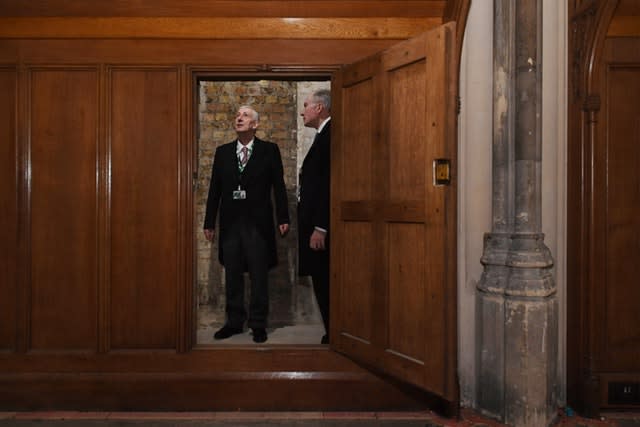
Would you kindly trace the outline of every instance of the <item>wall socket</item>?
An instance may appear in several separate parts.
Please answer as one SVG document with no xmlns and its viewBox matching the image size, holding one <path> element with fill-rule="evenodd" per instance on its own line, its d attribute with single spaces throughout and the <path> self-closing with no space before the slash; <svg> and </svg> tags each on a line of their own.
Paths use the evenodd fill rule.
<svg viewBox="0 0 640 427">
<path fill-rule="evenodd" d="M 608 404 L 615 405 L 640 405 L 640 383 L 636 382 L 609 382 L 608 387 Z"/>
</svg>

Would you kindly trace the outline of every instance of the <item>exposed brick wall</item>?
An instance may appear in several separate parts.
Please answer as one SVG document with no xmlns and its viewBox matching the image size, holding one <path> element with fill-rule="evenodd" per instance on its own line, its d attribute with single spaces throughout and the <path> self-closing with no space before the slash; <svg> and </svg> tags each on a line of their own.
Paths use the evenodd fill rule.
<svg viewBox="0 0 640 427">
<path fill-rule="evenodd" d="M 201 82 L 200 86 L 198 155 L 199 161 L 195 199 L 197 252 L 197 301 L 199 306 L 208 313 L 206 322 L 219 324 L 224 321 L 224 272 L 217 260 L 218 242 L 210 243 L 203 238 L 202 227 L 214 153 L 217 146 L 234 140 L 236 136 L 233 126 L 233 120 L 239 105 L 251 105 L 260 115 L 260 124 L 257 133 L 258 137 L 278 144 L 281 152 L 292 223 L 290 232 L 284 239 L 278 239 L 278 249 L 279 265 L 270 272 L 270 325 L 275 326 L 318 321 L 317 309 L 308 280 L 297 278 L 297 233 L 296 204 L 297 178 L 299 167 L 313 137 L 312 131 L 299 132 L 303 127 L 299 121 L 299 105 L 309 91 L 318 85 L 328 87 L 328 82 L 316 83 L 284 81 L 262 81 L 237 82 L 223 81 Z M 202 315 L 198 322 L 203 326 Z"/>
</svg>

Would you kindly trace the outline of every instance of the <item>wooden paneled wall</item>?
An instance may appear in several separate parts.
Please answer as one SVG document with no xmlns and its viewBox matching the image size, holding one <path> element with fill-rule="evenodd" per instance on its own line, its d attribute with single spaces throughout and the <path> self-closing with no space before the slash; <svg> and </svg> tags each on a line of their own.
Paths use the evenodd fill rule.
<svg viewBox="0 0 640 427">
<path fill-rule="evenodd" d="M 20 284 L 24 290 L 21 294 L 20 307 L 26 311 L 24 345 L 26 351 L 92 351 L 95 347 L 97 334 L 98 220 L 96 167 L 97 151 L 98 96 L 97 92 L 98 74 L 96 69 L 68 67 L 32 67 L 25 76 L 27 98 L 24 99 L 25 125 L 24 145 L 20 146 L 24 176 L 23 188 L 26 190 L 21 207 L 26 214 L 21 217 L 23 227 L 21 236 L 25 249 L 21 264 L 28 274 Z"/>
<path fill-rule="evenodd" d="M 175 67 L 128 67 L 48 64 L 22 66 L 20 72 L 6 68 L 2 74 L 2 97 L 3 143 L 3 230 L 7 235 L 3 241 L 3 298 L 2 347 L 23 352 L 105 352 L 111 349 L 159 348 L 178 349 L 178 323 L 189 317 L 179 303 L 189 280 L 185 267 L 186 241 L 184 221 L 189 218 L 190 182 L 179 175 L 191 161 L 185 151 L 190 148 L 182 132 L 184 118 L 179 69 Z"/>
<path fill-rule="evenodd" d="M 2 95 L 0 103 L 0 251 L 0 351 L 12 351 L 16 349 L 15 344 L 17 311 L 18 273 L 17 264 L 18 258 L 18 196 L 16 139 L 17 133 L 16 127 L 17 85 L 17 73 L 15 67 L 1 67 L 0 72 L 0 91 Z"/>
<path fill-rule="evenodd" d="M 573 2 L 570 9 L 572 29 L 569 46 L 569 62 L 572 66 L 569 84 L 568 205 L 575 208 L 568 218 L 567 331 L 567 395 L 569 404 L 587 415 L 598 416 L 604 410 L 637 409 L 640 405 L 640 330 L 637 303 L 640 293 L 637 261 L 639 254 L 637 239 L 640 229 L 637 219 L 640 206 L 638 195 L 637 161 L 639 154 L 640 120 L 636 104 L 640 93 L 640 3 L 634 0 L 583 0 Z"/>
<path fill-rule="evenodd" d="M 324 347 L 292 348 L 277 347 L 220 349 L 193 346 L 193 211 L 191 194 L 195 137 L 195 75 L 274 77 L 329 74 L 342 64 L 350 63 L 442 23 L 466 18 L 469 0 L 351 1 L 247 1 L 239 10 L 237 2 L 219 0 L 67 1 L 60 0 L 0 1 L 0 234 L 0 410 L 55 408 L 82 409 L 397 409 L 422 407 L 425 401 L 383 380 Z"/>
</svg>

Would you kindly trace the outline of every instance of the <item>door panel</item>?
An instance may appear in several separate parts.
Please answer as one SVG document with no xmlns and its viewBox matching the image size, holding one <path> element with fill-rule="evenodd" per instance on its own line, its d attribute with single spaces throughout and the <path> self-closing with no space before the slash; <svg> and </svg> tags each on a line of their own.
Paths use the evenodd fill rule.
<svg viewBox="0 0 640 427">
<path fill-rule="evenodd" d="M 16 281 L 17 246 L 18 219 L 17 202 L 16 136 L 16 117 L 15 113 L 16 107 L 17 73 L 15 69 L 10 68 L 0 69 L 0 93 L 4 95 L 0 100 L 0 151 L 0 350 L 7 350 L 15 348 L 16 338 L 16 294 L 17 290 Z"/>
<path fill-rule="evenodd" d="M 425 60 L 400 65 L 387 71 L 386 79 L 388 83 L 388 103 L 384 103 L 388 109 L 388 130 L 387 139 L 392 142 L 389 149 L 389 200 L 422 200 L 424 196 L 425 176 L 427 171 L 422 167 L 425 157 L 424 137 L 426 124 L 424 120 L 425 102 L 424 96 L 426 83 L 425 68 Z M 393 68 L 396 63 L 384 64 Z M 418 167 L 412 167 L 414 163 L 419 163 Z"/>
<path fill-rule="evenodd" d="M 373 184 L 372 179 L 372 149 L 374 108 L 376 104 L 373 87 L 374 83 L 371 79 L 367 79 L 353 84 L 345 89 L 344 98 L 344 107 L 350 114 L 348 125 L 344 127 L 345 133 L 344 137 L 349 143 L 344 145 L 344 153 L 345 161 L 342 173 L 341 188 L 345 195 L 346 200 L 356 200 L 371 201 Z"/>
<path fill-rule="evenodd" d="M 373 79 L 379 64 L 377 59 L 361 61 L 346 72 L 334 76 L 333 86 L 342 87 L 340 91 L 333 91 L 332 116 L 340 119 L 332 121 L 332 132 L 343 136 L 336 141 L 332 139 L 332 217 L 339 216 L 342 220 L 338 222 L 332 221 L 332 246 L 341 249 L 332 252 L 331 264 L 339 267 L 332 269 L 333 283 L 348 283 L 348 286 L 332 286 L 331 305 L 341 309 L 331 309 L 331 338 L 340 342 L 340 346 L 366 360 L 372 354 L 367 350 L 375 339 L 377 310 L 375 305 L 376 301 L 378 270 L 377 249 L 378 234 L 373 219 L 379 190 L 373 178 L 377 173 L 376 156 L 376 121 L 379 101 L 376 89 L 377 81 Z"/>
<path fill-rule="evenodd" d="M 96 299 L 97 255 L 96 165 L 97 141 L 96 128 L 98 107 L 97 96 L 98 81 L 96 69 L 35 69 L 30 72 L 29 124 L 30 138 L 30 268 L 31 278 L 29 318 L 30 350 L 95 350 L 97 327 Z"/>
<path fill-rule="evenodd" d="M 604 302 L 605 318 L 603 357 L 605 371 L 610 372 L 638 371 L 640 367 L 640 313 L 637 306 L 640 299 L 640 263 L 628 261 L 640 259 L 640 183 L 640 114 L 637 107 L 637 101 L 640 97 L 640 66 L 614 66 L 609 68 L 607 79 L 608 96 L 607 103 L 608 113 L 606 142 L 607 160 L 606 168 L 608 172 L 605 203 L 606 221 L 606 247 L 604 252 L 606 281 Z"/>
<path fill-rule="evenodd" d="M 373 296 L 370 284 L 373 278 L 373 250 L 374 242 L 371 224 L 363 221 L 351 221 L 344 225 L 342 233 L 345 245 L 344 254 L 351 254 L 345 263 L 359 266 L 357 268 L 344 270 L 340 281 L 354 284 L 343 288 L 339 299 L 347 301 L 357 301 L 357 304 L 350 304 L 342 317 L 342 321 L 345 326 L 342 332 L 354 339 L 369 344 L 372 339 L 372 325 L 371 320 L 374 315 L 372 308 Z"/>
<path fill-rule="evenodd" d="M 424 233 L 423 226 L 419 224 L 394 223 L 389 225 L 389 294 L 388 301 L 389 319 L 388 352 L 397 356 L 404 358 L 408 361 L 422 365 L 425 358 L 425 350 L 422 344 L 423 327 L 424 285 L 425 280 L 422 265 L 425 256 Z"/>
<path fill-rule="evenodd" d="M 155 69 L 115 69 L 111 71 L 111 176 L 111 221 L 110 343 L 112 349 L 157 348 L 176 348 L 177 311 L 178 215 L 179 126 L 178 75 L 176 69 Z"/>
<path fill-rule="evenodd" d="M 455 346 L 456 323 L 455 316 L 455 243 L 455 189 L 453 185 L 436 186 L 432 177 L 434 159 L 449 159 L 454 165 L 455 137 L 453 61 L 453 25 L 447 25 L 393 47 L 379 54 L 343 68 L 334 77 L 334 138 L 332 142 L 332 274 L 332 296 L 338 293 L 342 297 L 332 299 L 332 344 L 335 349 L 373 368 L 430 392 L 452 403 L 458 402 L 458 391 L 455 382 L 456 351 Z M 348 155 L 355 149 L 370 151 L 371 193 L 358 192 L 351 187 L 358 180 L 364 163 L 354 163 Z M 353 334 L 354 326 L 370 315 L 371 330 Z M 354 112 L 365 109 L 367 120 L 354 120 Z M 373 108 L 372 99 L 381 101 Z"/>
</svg>

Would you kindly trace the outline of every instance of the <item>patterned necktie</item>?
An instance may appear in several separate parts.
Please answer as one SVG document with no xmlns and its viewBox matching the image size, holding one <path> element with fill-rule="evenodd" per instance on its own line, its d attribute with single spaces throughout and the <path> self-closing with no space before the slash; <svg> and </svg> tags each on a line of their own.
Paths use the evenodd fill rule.
<svg viewBox="0 0 640 427">
<path fill-rule="evenodd" d="M 240 161 L 243 168 L 245 167 L 248 161 L 248 148 L 247 146 L 243 146 L 241 150 L 241 159 Z"/>
</svg>

